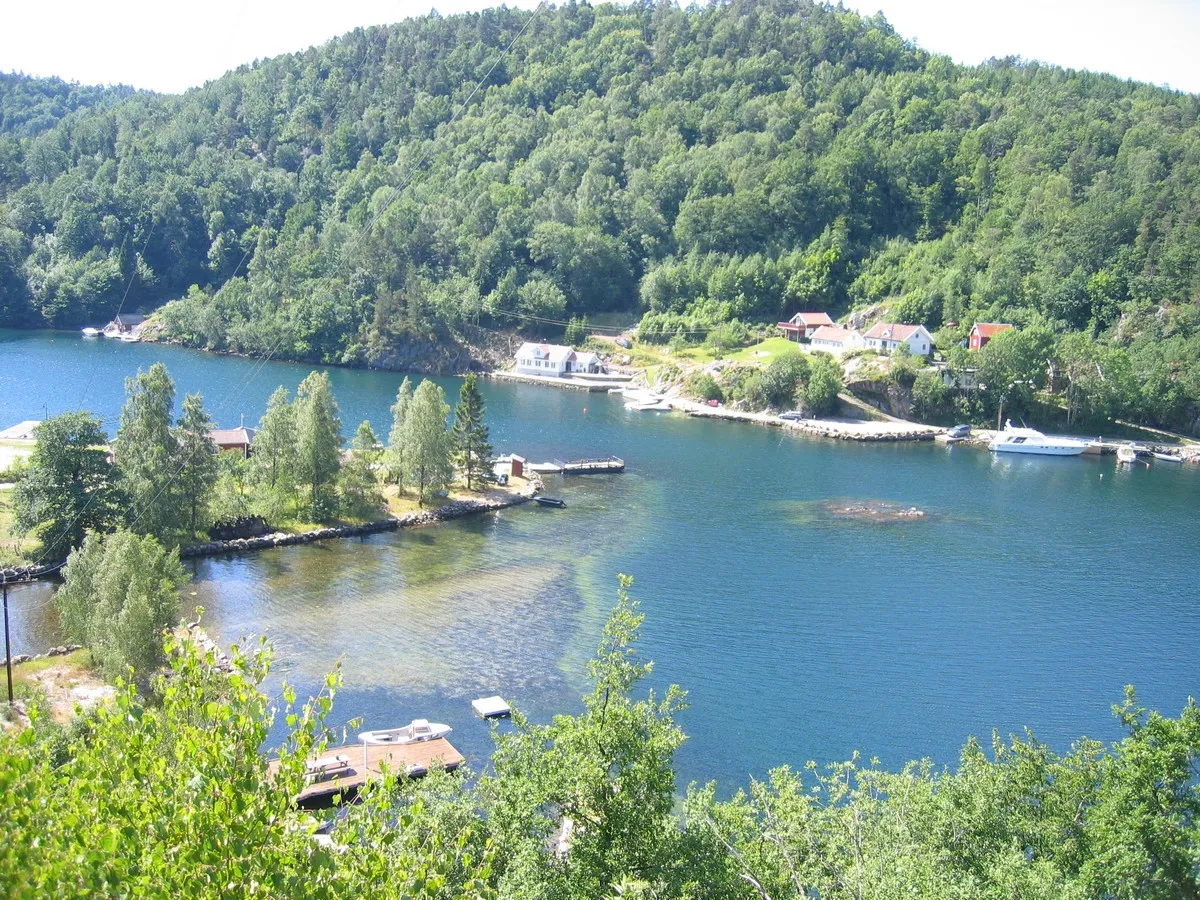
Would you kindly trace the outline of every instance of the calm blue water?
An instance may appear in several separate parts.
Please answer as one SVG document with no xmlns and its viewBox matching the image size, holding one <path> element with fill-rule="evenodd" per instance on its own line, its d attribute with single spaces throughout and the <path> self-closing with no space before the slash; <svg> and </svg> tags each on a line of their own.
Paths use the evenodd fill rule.
<svg viewBox="0 0 1200 900">
<path fill-rule="evenodd" d="M 579 708 L 585 665 L 615 594 L 617 572 L 633 574 L 646 617 L 642 650 L 655 661 L 654 687 L 675 681 L 688 690 L 691 707 L 681 719 L 690 738 L 678 758 L 681 781 L 717 778 L 732 788 L 778 764 L 844 758 L 857 749 L 894 767 L 919 756 L 953 764 L 966 737 L 1029 728 L 1063 750 L 1076 737 L 1119 738 L 1109 707 L 1134 682 L 1145 704 L 1173 714 L 1200 688 L 1200 588 L 1198 584 L 1200 472 L 1165 466 L 1119 471 L 1111 458 L 1003 459 L 976 450 L 925 445 L 859 445 L 819 441 L 756 427 L 626 411 L 618 398 L 491 383 L 484 385 L 495 446 L 533 459 L 616 452 L 630 463 L 626 475 L 550 484 L 570 505 L 561 511 L 525 507 L 442 527 L 198 563 L 188 605 L 204 605 L 207 626 L 225 641 L 265 632 L 276 646 L 277 672 L 308 693 L 340 659 L 345 679 L 333 720 L 364 716 L 369 727 L 391 726 L 419 715 L 453 724 L 453 741 L 481 766 L 491 741 L 467 704 L 473 697 L 500 692 L 537 719 Z M 85 406 L 115 423 L 126 376 L 162 358 L 182 393 L 200 390 L 221 425 L 256 421 L 275 386 L 295 387 L 310 367 L 222 358 L 173 348 L 82 340 L 72 335 L 0 332 L 0 424 Z M 398 374 L 330 370 L 347 435 L 365 417 L 386 434 Z M 22 589 L 13 601 L 16 650 L 37 650 L 57 637 L 47 586 Z M 821 506 L 832 500 L 879 500 L 921 507 L 926 520 L 885 525 L 839 520 Z M 438 379 L 456 394 L 456 379 Z"/>
</svg>

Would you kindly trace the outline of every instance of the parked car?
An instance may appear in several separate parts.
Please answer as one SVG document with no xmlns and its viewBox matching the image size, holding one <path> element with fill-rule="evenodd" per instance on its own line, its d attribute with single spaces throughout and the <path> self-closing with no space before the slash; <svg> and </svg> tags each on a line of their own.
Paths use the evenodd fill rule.
<svg viewBox="0 0 1200 900">
<path fill-rule="evenodd" d="M 971 433 L 971 426 L 966 424 L 959 424 L 950 429 L 947 433 L 947 436 L 951 438 L 967 438 Z"/>
<path fill-rule="evenodd" d="M 618 337 L 615 341 L 617 345 L 625 349 L 631 349 L 631 342 L 626 338 L 622 337 Z"/>
<path fill-rule="evenodd" d="M 797 410 L 792 410 L 780 414 L 780 418 L 787 420 L 801 420 L 806 418 L 806 414 Z"/>
</svg>

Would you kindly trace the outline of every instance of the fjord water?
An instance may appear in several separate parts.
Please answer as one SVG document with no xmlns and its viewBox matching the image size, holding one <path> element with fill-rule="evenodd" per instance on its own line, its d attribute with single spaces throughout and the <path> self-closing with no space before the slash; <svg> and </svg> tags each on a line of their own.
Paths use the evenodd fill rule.
<svg viewBox="0 0 1200 900">
<path fill-rule="evenodd" d="M 1121 734 L 1109 708 L 1133 682 L 1144 704 L 1174 715 L 1200 687 L 1196 648 L 1200 643 L 1200 472 L 1176 466 L 1118 470 L 1112 458 L 1008 459 L 964 447 L 830 443 L 763 428 L 627 411 L 618 397 L 486 382 L 483 386 L 495 448 L 536 459 L 614 453 L 628 460 L 625 475 L 549 481 L 549 493 L 567 499 L 565 511 L 528 506 L 426 529 L 197 562 L 186 606 L 203 605 L 206 626 L 224 642 L 264 633 L 276 648 L 276 670 L 305 696 L 339 660 L 344 678 L 332 722 L 363 716 L 366 727 L 386 727 L 421 716 L 454 725 L 453 741 L 478 766 L 485 764 L 491 739 L 468 705 L 472 698 L 499 692 L 536 720 L 579 709 L 587 661 L 615 595 L 617 572 L 634 574 L 646 619 L 641 651 L 656 662 L 650 685 L 682 684 L 692 705 L 680 718 L 690 738 L 679 756 L 680 780 L 719 778 L 727 790 L 777 765 L 846 758 L 856 749 L 893 767 L 923 756 L 952 765 L 965 738 L 1030 729 L 1061 750 L 1082 734 L 1110 741 Z M 71 334 L 0 332 L 0 424 L 84 407 L 115 428 L 125 377 L 161 358 L 181 393 L 199 391 L 221 426 L 255 422 L 277 384 L 293 389 L 311 367 L 219 357 L 169 347 L 82 340 Z M 385 435 L 399 374 L 330 369 L 347 435 L 365 417 Z M 12 601 L 15 651 L 37 651 L 58 639 L 48 585 L 18 589 Z M 836 518 L 822 504 L 838 500 L 892 502 L 925 510 L 921 520 L 876 524 Z M 453 398 L 459 381 L 439 379 Z"/>
</svg>

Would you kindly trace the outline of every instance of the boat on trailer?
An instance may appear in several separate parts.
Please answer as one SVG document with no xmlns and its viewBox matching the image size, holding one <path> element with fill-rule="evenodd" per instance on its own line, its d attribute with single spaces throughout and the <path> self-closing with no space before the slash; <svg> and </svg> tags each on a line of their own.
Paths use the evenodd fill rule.
<svg viewBox="0 0 1200 900">
<path fill-rule="evenodd" d="M 1090 446 L 1085 442 L 1071 438 L 1048 436 L 1034 429 L 1014 426 L 1007 420 L 1004 431 L 998 433 L 989 444 L 989 448 L 992 452 L 1060 456 L 1074 456 L 1082 454 Z"/>
</svg>

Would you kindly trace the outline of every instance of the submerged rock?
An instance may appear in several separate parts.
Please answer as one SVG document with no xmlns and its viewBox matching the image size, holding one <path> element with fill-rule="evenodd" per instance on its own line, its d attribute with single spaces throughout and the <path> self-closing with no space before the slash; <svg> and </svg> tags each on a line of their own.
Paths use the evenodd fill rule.
<svg viewBox="0 0 1200 900">
<path fill-rule="evenodd" d="M 927 518 L 926 512 L 914 506 L 905 506 L 884 501 L 874 500 L 858 501 L 832 500 L 821 504 L 822 510 L 835 519 L 886 523 L 923 520 Z"/>
</svg>

